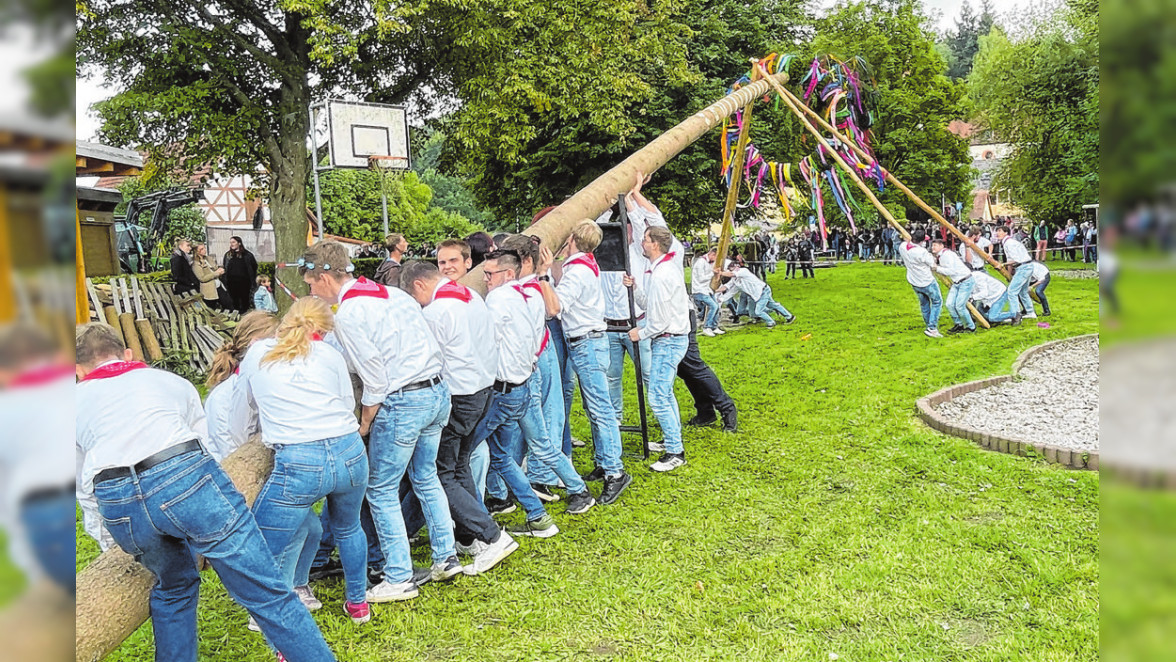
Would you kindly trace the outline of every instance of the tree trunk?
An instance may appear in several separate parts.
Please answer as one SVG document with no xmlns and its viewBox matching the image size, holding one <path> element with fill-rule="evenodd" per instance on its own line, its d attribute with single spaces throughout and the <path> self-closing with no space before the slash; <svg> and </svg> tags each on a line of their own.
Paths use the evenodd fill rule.
<svg viewBox="0 0 1176 662">
<path fill-rule="evenodd" d="M 75 638 L 76 661 L 95 662 L 108 655 L 139 627 L 149 616 L 149 596 L 155 576 L 116 546 L 102 554 L 76 576 Z M 251 506 L 272 469 L 274 455 L 255 438 L 224 460 L 223 468 Z"/>
<path fill-rule="evenodd" d="M 540 237 L 544 245 L 555 251 L 566 241 L 573 227 L 584 219 L 594 219 L 615 203 L 619 194 L 627 192 L 632 188 L 638 171 L 648 174 L 653 173 L 740 108 L 771 91 L 768 80 L 760 80 L 745 86 L 685 120 L 634 153 L 557 207 L 528 229 L 527 233 Z M 462 283 L 485 294 L 481 266 L 471 270 Z M 776 81 L 785 82 L 788 75 L 781 73 L 770 77 Z"/>
<path fill-rule="evenodd" d="M 309 112 L 309 86 L 304 86 L 299 90 L 284 89 L 276 151 L 271 148 L 271 179 L 269 204 L 272 224 L 275 232 L 276 264 L 289 264 L 301 257 L 307 246 L 308 225 L 306 192 L 311 163 L 306 141 L 310 129 Z M 307 290 L 295 267 L 282 267 L 275 270 L 276 277 L 299 297 Z M 273 292 L 280 311 L 284 312 L 292 301 L 279 286 Z"/>
</svg>

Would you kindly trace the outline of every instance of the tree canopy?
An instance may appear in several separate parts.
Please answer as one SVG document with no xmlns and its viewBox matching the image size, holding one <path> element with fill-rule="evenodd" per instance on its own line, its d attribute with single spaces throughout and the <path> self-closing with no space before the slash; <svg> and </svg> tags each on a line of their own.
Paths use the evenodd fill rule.
<svg viewBox="0 0 1176 662">
<path fill-rule="evenodd" d="M 996 22 L 992 9 L 990 0 L 981 0 L 980 14 L 975 13 L 969 1 L 964 0 L 953 27 L 944 37 L 948 67 L 947 75 L 954 80 L 965 79 L 972 69 L 975 58 L 979 51 L 980 38 L 988 35 Z"/>
</svg>

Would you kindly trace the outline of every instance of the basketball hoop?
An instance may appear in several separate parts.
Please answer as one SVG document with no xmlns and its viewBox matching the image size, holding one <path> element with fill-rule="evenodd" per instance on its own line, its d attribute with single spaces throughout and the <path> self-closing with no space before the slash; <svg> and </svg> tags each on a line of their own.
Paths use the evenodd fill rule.
<svg viewBox="0 0 1176 662">
<path fill-rule="evenodd" d="M 377 155 L 371 155 L 367 157 L 368 161 L 368 167 L 372 170 L 378 171 L 401 170 L 409 170 L 409 159 L 404 157 L 397 156 Z"/>
</svg>

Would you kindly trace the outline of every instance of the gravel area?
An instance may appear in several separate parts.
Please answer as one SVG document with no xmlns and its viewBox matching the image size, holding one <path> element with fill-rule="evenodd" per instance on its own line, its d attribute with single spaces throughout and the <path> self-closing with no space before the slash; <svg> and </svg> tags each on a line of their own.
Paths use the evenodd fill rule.
<svg viewBox="0 0 1176 662">
<path fill-rule="evenodd" d="M 1056 345 L 1031 357 L 1020 371 L 1021 379 L 1011 380 L 999 385 L 962 395 L 939 406 L 938 411 L 945 417 L 958 424 L 1001 437 L 1050 444 L 1077 450 L 1092 451 L 1099 449 L 1099 348 L 1097 338 L 1087 338 Z"/>
<path fill-rule="evenodd" d="M 1168 471 L 1176 470 L 1176 406 L 1176 341 L 1170 339 L 1137 345 L 1123 345 L 1108 351 L 1102 366 L 1101 417 L 1102 431 L 1107 443 L 1101 454 L 1105 464 L 1141 469 Z"/>
<path fill-rule="evenodd" d="M 1051 275 L 1054 277 L 1069 279 L 1097 279 L 1099 275 L 1096 269 L 1056 269 L 1051 271 Z"/>
</svg>

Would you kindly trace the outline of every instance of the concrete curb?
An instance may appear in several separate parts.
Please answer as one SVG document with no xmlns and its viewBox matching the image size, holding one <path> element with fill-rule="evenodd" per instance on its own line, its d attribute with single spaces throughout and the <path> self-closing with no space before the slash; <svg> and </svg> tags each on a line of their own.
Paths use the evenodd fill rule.
<svg viewBox="0 0 1176 662">
<path fill-rule="evenodd" d="M 930 427 L 946 434 L 973 441 L 983 448 L 1025 457 L 1039 457 L 1048 462 L 1075 469 L 1099 470 L 1099 453 L 1095 451 L 1081 451 L 1019 438 L 1007 438 L 959 425 L 939 415 L 935 407 L 964 394 L 995 386 L 1018 377 L 1026 362 L 1035 355 L 1056 345 L 1098 337 L 1098 334 L 1088 334 L 1048 342 L 1030 348 L 1022 353 L 1013 364 L 1012 374 L 993 377 L 952 386 L 938 391 L 917 400 L 916 404 L 920 418 Z M 1160 476 L 1159 484 L 1168 484 L 1168 477 Z M 1172 482 L 1176 482 L 1176 477 L 1171 477 Z"/>
</svg>

